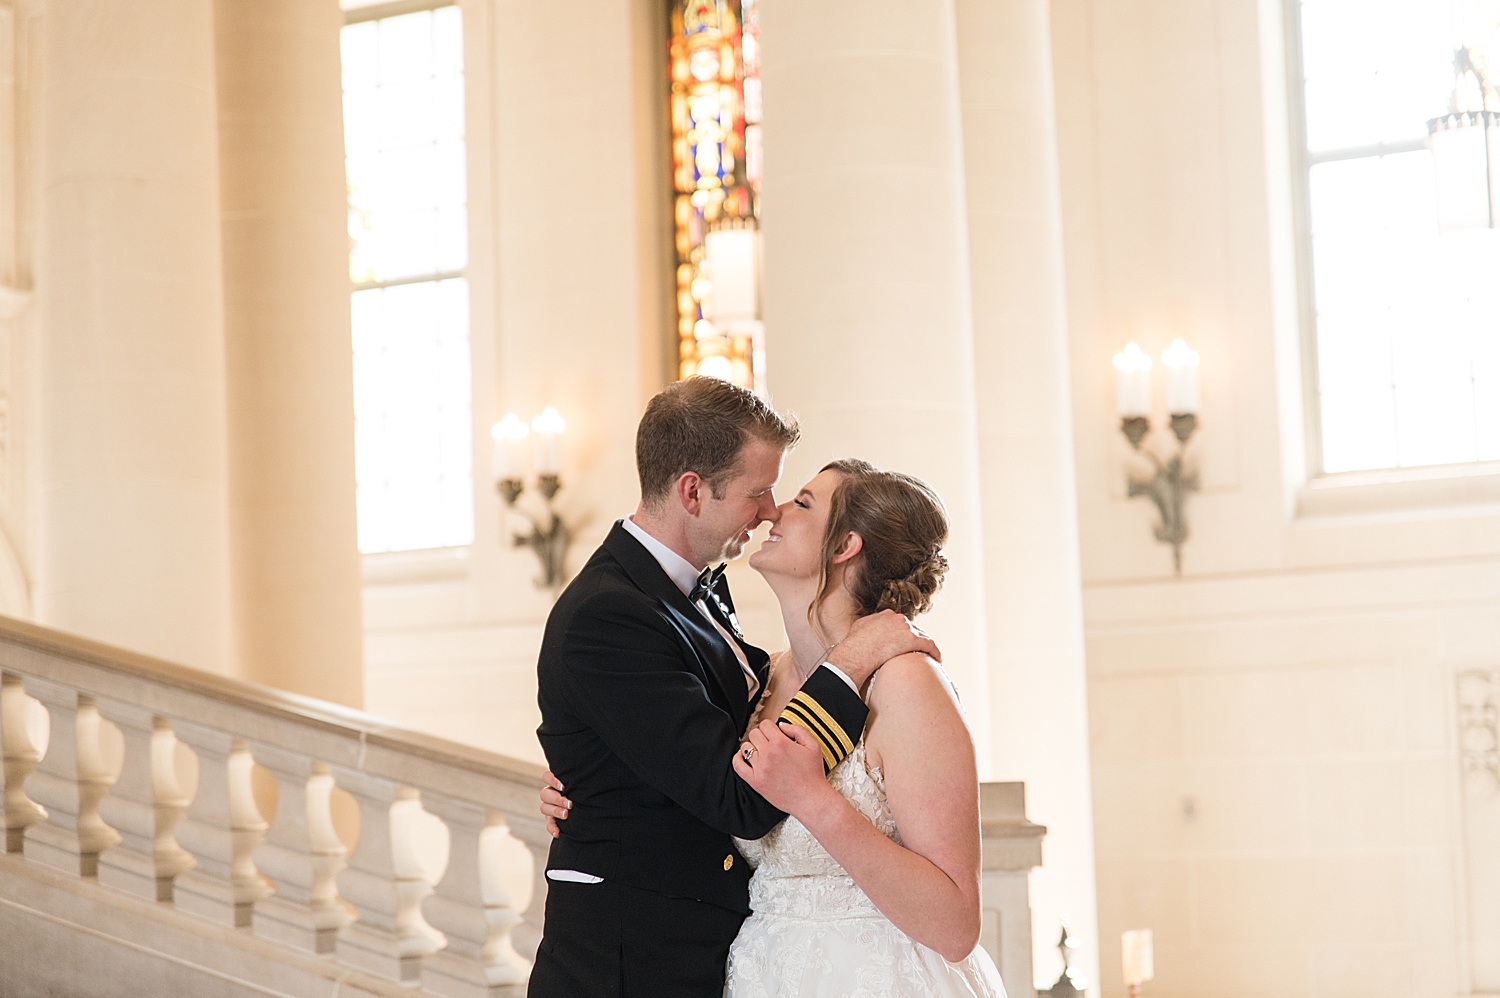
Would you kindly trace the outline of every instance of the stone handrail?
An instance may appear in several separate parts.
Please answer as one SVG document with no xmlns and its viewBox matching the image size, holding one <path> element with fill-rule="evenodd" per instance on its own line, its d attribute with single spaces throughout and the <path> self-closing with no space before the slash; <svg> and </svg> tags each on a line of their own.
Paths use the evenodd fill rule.
<svg viewBox="0 0 1500 998">
<path fill-rule="evenodd" d="M 272 962 L 290 959 L 284 947 L 339 964 L 337 993 L 396 994 L 406 985 L 451 998 L 520 998 L 541 934 L 548 838 L 536 805 L 543 767 L 397 727 L 364 712 L 192 669 L 0 616 L 0 742 L 3 758 L 5 852 L 24 856 L 26 868 L 58 870 L 97 891 L 112 887 L 179 913 L 180 925 L 218 924 L 273 946 Z M 1040 863 L 1044 828 L 1026 819 L 1023 784 L 993 783 L 981 785 L 983 944 L 999 964 L 1011 998 L 1033 994 L 1027 873 Z M 518 911 L 503 881 L 506 830 L 532 854 L 531 895 L 525 912 Z M 359 832 L 339 827 L 335 787 L 354 798 Z M 257 803 L 254 769 L 261 768 L 263 804 L 269 772 L 275 783 L 269 823 Z M 429 857 L 444 828 L 449 842 L 445 864 Z M 251 985 L 255 993 L 284 994 L 284 990 Z"/>
<path fill-rule="evenodd" d="M 352 968 L 441 995 L 522 993 L 540 934 L 547 836 L 536 808 L 543 767 L 393 726 L 363 712 L 195 670 L 9 618 L 0 618 L 0 737 L 4 758 L 4 820 L 6 851 L 59 870 L 314 954 L 325 954 Z M 534 888 L 527 912 L 517 912 L 502 881 L 500 850 L 505 828 L 532 851 Z M 334 786 L 352 795 L 358 807 L 358 839 L 349 852 L 335 827 Z M 251 771 L 258 763 L 277 780 L 274 819 L 268 824 L 256 803 Z M 433 871 L 422 850 L 438 821 L 447 828 L 446 869 Z"/>
</svg>

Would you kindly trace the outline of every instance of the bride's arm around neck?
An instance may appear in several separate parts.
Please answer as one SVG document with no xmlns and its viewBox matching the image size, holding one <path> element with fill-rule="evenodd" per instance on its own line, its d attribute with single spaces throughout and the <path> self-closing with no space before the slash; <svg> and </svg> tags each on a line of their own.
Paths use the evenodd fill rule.
<svg viewBox="0 0 1500 998">
<path fill-rule="evenodd" d="M 941 669 L 925 655 L 910 654 L 886 663 L 870 685 L 871 716 L 866 734 L 867 762 L 883 774 L 889 805 L 905 848 L 886 838 L 840 796 L 820 796 L 802 821 L 886 917 L 909 936 L 954 962 L 973 951 L 980 933 L 980 839 L 977 774 L 973 744 L 951 686 Z"/>
</svg>

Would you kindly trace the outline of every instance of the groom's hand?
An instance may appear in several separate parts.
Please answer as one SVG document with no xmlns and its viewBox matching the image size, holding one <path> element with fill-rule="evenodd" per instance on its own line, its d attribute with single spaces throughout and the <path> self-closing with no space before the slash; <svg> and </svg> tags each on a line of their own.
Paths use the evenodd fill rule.
<svg viewBox="0 0 1500 998">
<path fill-rule="evenodd" d="M 563 785 L 549 769 L 543 776 L 544 784 L 540 792 L 540 812 L 543 814 L 548 832 L 555 839 L 561 835 L 557 821 L 566 819 L 573 802 L 562 795 Z"/>
<path fill-rule="evenodd" d="M 826 661 L 838 668 L 860 689 L 886 661 L 908 653 L 921 652 L 941 662 L 941 652 L 930 637 L 905 616 L 893 610 L 886 610 L 857 620 L 848 636 L 827 653 Z"/>
</svg>

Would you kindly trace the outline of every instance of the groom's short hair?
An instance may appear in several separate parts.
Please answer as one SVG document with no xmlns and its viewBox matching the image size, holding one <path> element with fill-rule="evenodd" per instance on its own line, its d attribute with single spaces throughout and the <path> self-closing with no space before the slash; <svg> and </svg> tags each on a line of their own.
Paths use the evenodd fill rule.
<svg viewBox="0 0 1500 998">
<path fill-rule="evenodd" d="M 797 443 L 800 433 L 795 417 L 782 415 L 753 392 L 714 377 L 697 376 L 671 384 L 651 399 L 640 422 L 636 440 L 636 454 L 643 501 L 652 506 L 668 496 L 681 475 L 693 471 L 707 483 L 716 499 L 722 499 L 728 482 L 739 473 L 741 448 L 753 437 L 788 451 Z"/>
</svg>

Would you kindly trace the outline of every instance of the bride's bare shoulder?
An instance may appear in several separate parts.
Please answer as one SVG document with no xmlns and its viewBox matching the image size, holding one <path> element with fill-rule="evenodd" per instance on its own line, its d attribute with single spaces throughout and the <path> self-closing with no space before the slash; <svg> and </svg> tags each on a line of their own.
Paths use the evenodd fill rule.
<svg viewBox="0 0 1500 998">
<path fill-rule="evenodd" d="M 955 698 L 952 684 L 938 662 L 923 653 L 910 653 L 891 660 L 881 667 L 870 682 L 869 701 L 873 709 L 888 712 L 928 711 L 953 706 Z"/>
</svg>

